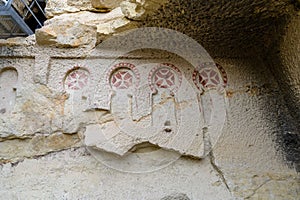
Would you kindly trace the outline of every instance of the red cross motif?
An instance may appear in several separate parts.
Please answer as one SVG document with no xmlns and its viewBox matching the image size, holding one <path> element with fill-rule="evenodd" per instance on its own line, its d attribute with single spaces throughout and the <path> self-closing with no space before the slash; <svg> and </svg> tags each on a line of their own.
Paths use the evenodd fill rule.
<svg viewBox="0 0 300 200">
<path fill-rule="evenodd" d="M 169 69 L 165 68 L 164 68 L 157 70 L 157 71 L 154 76 L 154 81 L 155 85 L 159 88 L 169 88 L 175 85 L 175 76 L 173 72 Z"/>
<path fill-rule="evenodd" d="M 167 89 L 175 93 L 176 93 L 180 86 L 182 81 L 182 76 L 181 72 L 177 67 L 172 64 L 168 63 L 161 63 L 155 67 L 151 70 L 148 76 L 148 80 L 150 88 L 154 92 L 158 89 Z"/>
<path fill-rule="evenodd" d="M 201 70 L 199 74 L 199 80 L 201 84 L 205 87 L 210 88 L 215 87 L 220 84 L 220 79 L 219 75 L 217 71 L 211 68 L 207 68 L 202 70 Z"/>
<path fill-rule="evenodd" d="M 216 88 L 219 86 L 226 87 L 227 83 L 227 75 L 224 69 L 218 64 L 217 63 L 215 68 L 213 63 L 205 63 L 193 72 L 193 80 L 198 89 L 200 89 L 201 91 L 201 86 L 207 89 Z"/>
<path fill-rule="evenodd" d="M 71 71 L 67 76 L 65 80 L 65 85 L 66 89 L 73 90 L 79 90 L 85 87 L 88 83 L 89 77 L 89 73 L 87 71 L 80 69 L 76 69 L 78 70 Z"/>
<path fill-rule="evenodd" d="M 111 84 L 114 88 L 119 89 L 126 89 L 130 88 L 133 84 L 133 77 L 129 70 L 127 69 L 120 69 L 112 75 L 111 80 Z"/>
</svg>

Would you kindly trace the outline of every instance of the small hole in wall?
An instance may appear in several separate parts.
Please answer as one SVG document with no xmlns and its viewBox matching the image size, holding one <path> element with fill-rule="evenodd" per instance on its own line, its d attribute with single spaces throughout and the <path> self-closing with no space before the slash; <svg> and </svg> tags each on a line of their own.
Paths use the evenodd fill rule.
<svg viewBox="0 0 300 200">
<path fill-rule="evenodd" d="M 164 124 L 165 128 L 164 127 L 164 131 L 169 133 L 170 132 L 172 131 L 171 126 L 170 128 L 171 124 L 170 121 L 166 121 Z"/>
<path fill-rule="evenodd" d="M 169 133 L 173 131 L 172 130 L 171 128 L 165 128 L 164 131 Z"/>
</svg>

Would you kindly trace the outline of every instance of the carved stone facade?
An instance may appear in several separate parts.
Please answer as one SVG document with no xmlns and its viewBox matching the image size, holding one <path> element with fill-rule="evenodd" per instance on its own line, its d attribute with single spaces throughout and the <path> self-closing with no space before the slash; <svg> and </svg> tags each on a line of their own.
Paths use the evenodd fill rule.
<svg viewBox="0 0 300 200">
<path fill-rule="evenodd" d="M 210 5 L 212 10 L 203 12 L 212 17 L 219 6 L 211 3 L 187 7 L 187 1 L 180 1 L 180 6 L 174 1 L 89 1 L 49 0 L 46 11 L 50 19 L 34 35 L 23 39 L 15 38 L 0 41 L 0 197 L 10 199 L 175 199 L 296 199 L 299 195 L 299 164 L 297 116 L 299 89 L 297 80 L 299 57 L 297 53 L 299 41 L 299 16 L 291 12 L 291 21 L 285 25 L 287 30 L 280 45 L 262 55 L 259 44 L 256 51 L 250 51 L 251 42 L 258 44 L 260 39 L 248 32 L 244 35 L 239 26 L 235 26 L 241 43 L 235 40 L 228 23 L 224 23 L 224 37 L 215 32 L 206 35 L 193 25 L 194 21 L 186 22 L 186 35 L 167 29 L 152 28 L 140 29 L 123 35 L 123 31 L 153 23 L 163 27 L 171 26 L 175 15 L 193 19 L 192 11 L 205 10 Z M 271 18 L 258 13 L 275 13 L 279 18 L 288 16 L 278 8 L 299 9 L 294 5 L 280 0 L 275 6 L 257 4 L 253 5 L 245 1 L 244 5 L 248 5 L 259 14 L 250 14 L 262 21 Z M 223 13 L 235 13 L 237 6 L 227 0 L 228 6 L 222 5 L 220 9 L 229 8 Z M 270 35 L 266 31 L 269 26 L 265 25 L 252 30 L 259 35 L 262 29 L 266 37 Z M 175 11 L 168 24 L 160 14 Z M 194 29 L 201 36 L 197 41 L 187 39 L 192 34 Z M 225 41 L 228 35 L 236 42 L 234 47 Z M 200 38 L 213 53 L 209 55 L 203 47 Z M 237 14 L 238 18 L 250 13 L 241 9 Z M 221 40 L 220 49 L 211 43 L 211 37 L 215 42 Z M 213 30 L 219 20 L 213 18 L 215 23 L 208 23 Z M 241 54 L 236 54 L 239 45 L 245 48 Z M 183 32 L 181 25 L 178 19 L 178 29 Z M 281 51 L 279 56 L 275 53 L 277 48 Z"/>
</svg>

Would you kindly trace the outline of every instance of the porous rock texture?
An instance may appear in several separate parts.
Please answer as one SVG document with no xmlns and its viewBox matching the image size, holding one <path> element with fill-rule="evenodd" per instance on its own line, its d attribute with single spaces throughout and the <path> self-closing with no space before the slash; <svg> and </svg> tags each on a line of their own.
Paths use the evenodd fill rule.
<svg viewBox="0 0 300 200">
<path fill-rule="evenodd" d="M 59 0 L 48 0 L 46 10 L 48 18 L 43 27 L 33 36 L 0 40 L 0 94 L 2 98 L 0 112 L 0 195 L 6 199 L 194 199 L 295 199 L 299 198 L 300 184 L 298 173 L 300 169 L 299 135 L 300 109 L 300 16 L 300 2 L 296 0 L 243 0 L 239 1 L 221 0 L 200 1 L 196 0 L 171 0 L 157 1 L 145 0 L 103 1 L 83 0 L 79 1 Z M 184 156 L 176 149 L 175 161 L 161 169 L 146 173 L 130 173 L 115 170 L 86 147 L 86 132 L 96 126 L 109 126 L 113 121 L 113 115 L 106 110 L 90 107 L 89 94 L 94 92 L 106 73 L 104 69 L 117 59 L 112 55 L 108 56 L 104 53 L 102 57 L 88 57 L 97 44 L 125 30 L 146 26 L 156 26 L 173 29 L 184 33 L 194 39 L 204 47 L 212 57 L 226 72 L 228 80 L 223 97 L 226 104 L 226 120 L 221 134 L 216 143 L 208 155 L 200 158 L 195 154 Z M 188 70 L 188 64 L 181 58 L 160 52 L 140 52 L 127 55 L 120 61 L 138 65 L 144 62 L 143 69 L 150 63 L 173 62 Z M 126 152 L 133 152 L 142 157 L 148 153 L 154 152 L 165 144 L 143 144 L 128 151 L 125 140 L 136 144 L 136 140 L 117 138 L 120 148 L 125 146 Z M 65 82 L 74 72 L 84 77 L 89 76 L 90 89 L 86 88 L 78 92 L 70 92 L 69 88 L 76 87 Z M 111 146 L 100 145 L 102 149 L 113 151 Z M 192 144 L 205 144 L 206 137 Z M 114 160 L 116 155 L 110 155 L 106 160 Z M 173 157 L 174 151 L 167 155 Z M 121 164 L 131 161 L 125 159 Z M 109 133 L 114 134 L 113 127 Z M 157 163 L 149 162 L 151 166 Z"/>
</svg>

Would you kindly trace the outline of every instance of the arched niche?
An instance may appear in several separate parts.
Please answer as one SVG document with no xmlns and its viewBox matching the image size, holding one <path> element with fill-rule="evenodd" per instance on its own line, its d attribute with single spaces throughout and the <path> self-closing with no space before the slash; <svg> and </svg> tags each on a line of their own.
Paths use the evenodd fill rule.
<svg viewBox="0 0 300 200">
<path fill-rule="evenodd" d="M 64 80 L 64 88 L 68 93 L 72 93 L 77 91 L 81 91 L 87 86 L 89 82 L 89 78 L 90 74 L 89 71 L 84 68 L 83 68 L 76 66 L 71 70 L 66 73 Z"/>
<path fill-rule="evenodd" d="M 0 114 L 10 114 L 14 107 L 16 99 L 17 86 L 18 80 L 18 73 L 16 69 L 12 67 L 7 67 L 0 70 Z"/>
</svg>

